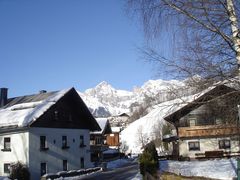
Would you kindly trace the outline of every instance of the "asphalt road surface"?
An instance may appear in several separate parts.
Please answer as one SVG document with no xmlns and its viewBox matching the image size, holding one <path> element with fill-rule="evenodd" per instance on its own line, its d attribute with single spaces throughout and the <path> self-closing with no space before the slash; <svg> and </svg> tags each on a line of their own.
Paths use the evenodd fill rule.
<svg viewBox="0 0 240 180">
<path fill-rule="evenodd" d="M 110 170 L 103 172 L 97 173 L 96 175 L 92 175 L 88 177 L 82 178 L 80 179 L 89 180 L 130 180 L 138 173 L 139 169 L 138 163 L 136 162 L 135 162 L 120 168 L 115 168 L 117 169 Z"/>
</svg>

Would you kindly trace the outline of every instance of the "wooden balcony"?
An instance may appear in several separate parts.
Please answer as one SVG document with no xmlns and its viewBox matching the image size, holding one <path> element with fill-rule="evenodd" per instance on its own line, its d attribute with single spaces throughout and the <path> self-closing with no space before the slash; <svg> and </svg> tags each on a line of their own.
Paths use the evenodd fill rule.
<svg viewBox="0 0 240 180">
<path fill-rule="evenodd" d="M 220 136 L 231 135 L 235 135 L 240 133 L 240 127 L 235 126 L 221 125 L 206 125 L 204 126 L 183 127 L 179 127 L 178 130 L 178 134 L 179 138 L 197 137 L 214 136 Z"/>
</svg>

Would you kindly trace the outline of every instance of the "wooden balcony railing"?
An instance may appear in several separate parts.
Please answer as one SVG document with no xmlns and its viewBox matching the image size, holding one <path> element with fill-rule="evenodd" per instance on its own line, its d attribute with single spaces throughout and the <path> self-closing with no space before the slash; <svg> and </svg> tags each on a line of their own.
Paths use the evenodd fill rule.
<svg viewBox="0 0 240 180">
<path fill-rule="evenodd" d="M 178 134 L 179 138 L 190 137 L 196 137 L 213 136 L 230 135 L 235 135 L 240 133 L 240 127 L 235 126 L 219 125 L 206 125 L 204 126 L 183 127 L 179 127 L 178 130 Z"/>
</svg>

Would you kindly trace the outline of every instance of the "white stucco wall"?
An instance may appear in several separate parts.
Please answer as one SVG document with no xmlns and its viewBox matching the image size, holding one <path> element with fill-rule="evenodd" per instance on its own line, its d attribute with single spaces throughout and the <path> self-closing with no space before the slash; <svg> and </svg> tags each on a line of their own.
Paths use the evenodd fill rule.
<svg viewBox="0 0 240 180">
<path fill-rule="evenodd" d="M 84 157 L 85 168 L 91 167 L 90 157 L 89 134 L 89 130 L 71 129 L 66 129 L 44 128 L 31 128 L 29 134 L 29 164 L 31 175 L 31 179 L 40 179 L 40 163 L 47 163 L 47 173 L 55 173 L 63 170 L 63 160 L 68 160 L 68 170 L 80 169 L 80 157 Z M 40 136 L 46 136 L 47 146 L 49 149 L 45 151 L 40 151 Z M 62 149 L 62 136 L 67 136 L 67 138 L 69 149 Z M 80 135 L 84 135 L 84 143 L 87 147 L 79 148 L 80 140 Z"/>
<path fill-rule="evenodd" d="M 225 137 L 223 138 L 209 138 L 199 139 L 183 140 L 179 140 L 179 155 L 185 157 L 195 158 L 195 154 L 198 153 L 205 153 L 205 151 L 219 151 L 221 150 L 227 152 L 232 151 L 230 152 L 235 152 L 239 151 L 239 143 L 237 137 Z M 219 140 L 223 140 L 224 139 L 230 140 L 231 146 L 231 148 L 229 149 L 219 149 Z M 189 151 L 189 149 L 188 142 L 192 142 L 193 141 L 199 141 L 200 143 L 200 149 L 199 151 L 193 150 L 195 151 Z"/>
<path fill-rule="evenodd" d="M 11 133 L 4 133 L 0 135 L 0 176 L 6 176 L 9 174 L 4 174 L 4 164 L 7 163 L 14 163 L 19 161 L 25 164 L 28 164 L 28 160 L 29 158 L 28 154 L 29 140 L 29 134 L 28 132 L 20 131 L 19 132 Z M 2 150 L 4 147 L 4 137 L 10 137 L 11 141 L 11 151 L 2 151 Z"/>
</svg>

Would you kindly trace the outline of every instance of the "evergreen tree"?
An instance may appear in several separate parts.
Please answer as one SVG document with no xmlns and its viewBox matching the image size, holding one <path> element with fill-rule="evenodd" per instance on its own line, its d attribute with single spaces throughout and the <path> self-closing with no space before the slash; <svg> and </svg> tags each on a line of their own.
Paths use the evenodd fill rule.
<svg viewBox="0 0 240 180">
<path fill-rule="evenodd" d="M 155 145 L 153 142 L 150 142 L 150 143 L 146 145 L 142 155 L 141 153 L 139 161 L 140 163 L 140 172 L 144 177 L 146 174 L 146 172 L 152 175 L 156 175 L 157 170 L 159 166 L 158 157 L 158 156 Z"/>
</svg>

